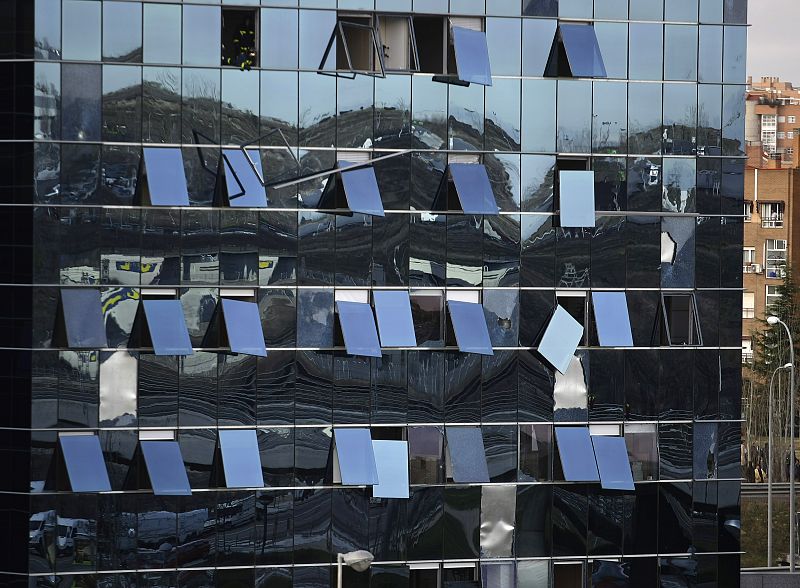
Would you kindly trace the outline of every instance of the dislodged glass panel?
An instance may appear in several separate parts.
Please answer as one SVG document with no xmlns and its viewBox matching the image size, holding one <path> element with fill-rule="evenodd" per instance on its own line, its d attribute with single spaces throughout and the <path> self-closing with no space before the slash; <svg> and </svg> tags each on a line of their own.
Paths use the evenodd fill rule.
<svg viewBox="0 0 800 588">
<path fill-rule="evenodd" d="M 625 437 L 607 436 L 592 436 L 591 438 L 602 488 L 612 490 L 634 490 L 634 484 L 625 441 Z"/>
<path fill-rule="evenodd" d="M 600 478 L 590 435 L 588 427 L 555 427 L 556 440 L 563 473 L 565 481 L 582 482 L 599 482 Z"/>
<path fill-rule="evenodd" d="M 459 348 L 464 353 L 476 353 L 484 355 L 493 355 L 492 346 L 488 331 L 483 307 L 481 304 L 449 300 L 447 302 L 450 313 L 450 318 Z"/>
<path fill-rule="evenodd" d="M 142 304 L 144 311 L 144 317 L 151 344 L 156 355 L 191 355 L 193 351 L 180 300 L 144 300 Z M 144 326 L 139 324 L 140 329 Z"/>
<path fill-rule="evenodd" d="M 492 190 L 487 171 L 484 165 L 472 163 L 449 163 L 439 188 L 437 199 L 438 209 L 460 210 L 466 214 L 483 214 L 496 215 L 499 211 L 494 194 Z"/>
<path fill-rule="evenodd" d="M 159 148 L 145 147 L 143 152 L 137 184 L 135 200 L 143 205 L 164 206 L 189 206 L 189 200 L 187 184 L 181 150 L 177 148 Z"/>
<path fill-rule="evenodd" d="M 264 176 L 261 163 L 260 152 L 254 149 L 249 149 L 246 154 L 243 150 L 235 149 L 223 149 L 219 165 L 224 167 L 225 182 L 217 181 L 216 206 L 263 208 L 267 206 L 267 198 L 263 180 Z"/>
<path fill-rule="evenodd" d="M 488 467 L 481 429 L 477 427 L 453 427 L 449 426 L 445 428 L 447 448 L 447 477 L 458 483 L 489 483 Z"/>
<path fill-rule="evenodd" d="M 334 451 L 333 482 L 340 482 L 345 485 L 374 485 L 379 483 L 374 450 L 370 430 L 365 428 L 347 428 L 345 429 L 334 429 Z"/>
<path fill-rule="evenodd" d="M 110 491 L 111 487 L 98 435 L 69 435 L 61 434 L 59 438 L 60 450 L 63 457 L 72 492 L 91 492 Z"/>
<path fill-rule="evenodd" d="M 559 174 L 559 191 L 560 227 L 595 227 L 595 203 L 594 192 L 595 184 L 594 171 L 567 171 L 561 170 Z"/>
<path fill-rule="evenodd" d="M 262 487 L 264 484 L 257 437 L 255 430 L 219 430 L 219 443 L 226 488 L 243 488 Z"/>
<path fill-rule="evenodd" d="M 689 288 L 694 287 L 695 271 L 695 239 L 696 223 L 694 218 L 662 217 L 662 248 L 661 281 L 662 287 L 669 288 Z M 668 258 L 671 251 L 673 253 L 671 263 Z M 671 246 L 667 237 L 675 244 Z"/>
<path fill-rule="evenodd" d="M 373 296 L 376 316 L 381 345 L 385 347 L 417 347 L 416 338 L 411 310 L 410 298 L 407 291 L 381 291 L 375 290 Z"/>
<path fill-rule="evenodd" d="M 481 491 L 480 545 L 482 558 L 512 557 L 513 553 L 516 505 L 516 486 L 484 486 Z M 493 583 L 483 585 L 501 587 L 500 578 L 495 576 Z M 484 566 L 484 576 L 486 580 L 486 568 L 497 568 L 492 571 L 499 572 L 499 566 Z M 507 584 L 508 588 L 514 588 L 514 583 Z"/>
<path fill-rule="evenodd" d="M 562 306 L 558 306 L 550 320 L 538 347 L 539 352 L 552 366 L 563 374 L 566 373 L 575 352 L 583 336 L 584 327 L 576 320 Z"/>
<path fill-rule="evenodd" d="M 220 300 L 226 342 L 232 352 L 266 357 L 265 341 L 258 304 L 254 302 L 224 298 Z"/>
<path fill-rule="evenodd" d="M 365 303 L 346 301 L 336 301 L 336 307 L 347 352 L 352 355 L 359 355 L 371 357 L 381 357 L 380 345 L 371 306 Z"/>
<path fill-rule="evenodd" d="M 99 290 L 92 289 L 70 289 L 61 289 L 59 318 L 54 335 L 54 344 L 60 347 L 65 346 L 74 349 L 95 349 L 108 347 L 103 317 Z"/>
<path fill-rule="evenodd" d="M 384 216 L 384 210 L 374 168 L 370 166 L 341 172 L 341 181 L 349 209 L 354 212 L 378 216 Z M 347 168 L 356 164 L 345 161 L 339 161 L 336 166 L 342 169 Z"/>
<path fill-rule="evenodd" d="M 605 66 L 593 26 L 582 24 L 561 24 L 559 28 L 560 37 L 564 47 L 569 67 L 569 77 L 584 77 L 603 78 L 607 77 Z"/>
<path fill-rule="evenodd" d="M 600 347 L 632 347 L 633 343 L 630 320 L 625 292 L 592 292 L 592 299 L 596 326 Z"/>
<path fill-rule="evenodd" d="M 140 445 L 151 487 L 155 495 L 191 495 L 191 490 L 179 445 L 177 441 L 164 440 L 152 441 L 142 440 Z"/>
<path fill-rule="evenodd" d="M 380 440 L 374 440 L 372 443 L 377 470 L 378 484 L 373 485 L 372 494 L 373 498 L 409 498 L 409 465 L 408 442 L 404 441 Z"/>
<path fill-rule="evenodd" d="M 451 31 L 454 48 L 458 79 L 467 83 L 475 83 L 487 86 L 492 86 L 492 78 L 487 40 L 485 32 L 452 25 Z"/>
</svg>

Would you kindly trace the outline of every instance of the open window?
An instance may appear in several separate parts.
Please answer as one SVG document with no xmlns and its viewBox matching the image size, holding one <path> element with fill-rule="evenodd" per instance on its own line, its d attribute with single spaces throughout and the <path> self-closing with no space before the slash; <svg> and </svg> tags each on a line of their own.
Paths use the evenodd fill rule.
<svg viewBox="0 0 800 588">
<path fill-rule="evenodd" d="M 566 309 L 561 306 L 560 301 L 549 321 L 538 347 L 539 354 L 554 368 L 563 374 L 567 373 L 577 348 L 584 336 L 584 323 L 579 321 Z M 585 296 L 577 297 L 583 304 L 585 317 Z"/>
<path fill-rule="evenodd" d="M 258 22 L 259 13 L 258 9 L 243 7 L 227 7 L 222 10 L 221 30 L 222 52 L 221 62 L 223 66 L 230 66 L 239 68 L 243 70 L 248 70 L 259 65 L 258 52 L 259 45 L 258 34 L 259 29 Z"/>
<path fill-rule="evenodd" d="M 469 160 L 461 160 L 451 161 L 446 168 L 438 189 L 434 206 L 434 210 L 441 210 L 460 211 L 466 214 L 474 214 L 497 215 L 499 211 L 485 166 L 479 162 L 477 157 L 467 156 Z"/>
<path fill-rule="evenodd" d="M 187 184 L 182 154 L 180 148 L 144 147 L 140 163 L 134 201 L 143 206 L 189 206 L 189 200 Z"/>
<path fill-rule="evenodd" d="M 259 308 L 255 300 L 255 290 L 221 290 L 221 295 L 203 342 L 203 347 L 230 349 L 231 353 L 244 354 L 263 357 L 267 355 Z"/>
<path fill-rule="evenodd" d="M 227 488 L 259 488 L 264 486 L 263 475 L 256 431 L 252 429 L 246 430 L 234 429 L 232 430 L 219 430 L 218 441 L 214 461 L 212 477 L 215 481 L 217 486 L 223 486 Z"/>
<path fill-rule="evenodd" d="M 635 481 L 653 481 L 658 479 L 658 432 L 656 424 L 646 423 L 627 423 L 624 433 L 633 476 Z"/>
<path fill-rule="evenodd" d="M 553 561 L 553 588 L 584 588 L 585 584 L 584 581 L 585 579 L 584 562 L 562 561 Z"/>
<path fill-rule="evenodd" d="M 555 427 L 556 442 L 561 468 L 564 480 L 574 482 L 600 482 L 600 477 L 590 434 L 588 427 Z"/>
<path fill-rule="evenodd" d="M 406 15 L 377 15 L 377 21 L 385 69 L 389 71 L 419 71 L 420 67 L 415 34 L 413 18 Z"/>
<path fill-rule="evenodd" d="M 259 208 L 265 208 L 267 204 L 266 190 L 262 182 L 264 178 L 259 149 L 223 149 L 219 164 L 215 193 L 215 206 Z"/>
<path fill-rule="evenodd" d="M 333 482 L 345 485 L 374 485 L 379 483 L 378 473 L 373 445 L 369 428 L 339 428 L 334 430 L 332 451 L 333 457 Z"/>
<path fill-rule="evenodd" d="M 545 72 L 546 77 L 595 78 L 606 78 L 607 74 L 593 25 L 581 23 L 561 23 L 556 32 Z"/>
<path fill-rule="evenodd" d="M 134 348 L 151 349 L 157 355 L 192 355 L 193 351 L 181 303 L 176 297 L 177 291 L 169 289 L 142 289 L 141 294 L 141 301 L 134 320 L 129 345 Z"/>
<path fill-rule="evenodd" d="M 110 491 L 111 487 L 98 435 L 86 433 L 59 433 L 58 442 L 49 471 L 46 486 L 50 490 L 81 492 L 95 492 Z"/>
<path fill-rule="evenodd" d="M 482 433 L 480 427 L 458 426 L 447 426 L 445 430 L 446 436 L 446 477 L 456 483 L 489 483 L 488 467 Z"/>
<path fill-rule="evenodd" d="M 449 312 L 448 345 L 455 340 L 460 351 L 467 353 L 475 353 L 483 355 L 493 355 L 493 351 L 483 306 L 479 301 L 479 291 L 467 291 L 463 292 L 454 290 L 447 293 L 447 305 Z"/>
<path fill-rule="evenodd" d="M 411 426 L 407 428 L 410 477 L 411 484 L 439 484 L 444 482 L 444 441 L 442 429 L 436 426 Z"/>
<path fill-rule="evenodd" d="M 410 299 L 408 291 L 374 290 L 373 299 L 377 321 L 381 347 L 416 347 L 417 343 L 414 328 Z"/>
<path fill-rule="evenodd" d="M 598 435 L 592 434 L 591 438 L 602 488 L 609 490 L 617 490 L 634 491 L 634 485 L 631 468 L 628 456 L 625 438 L 619 435 L 618 427 L 615 435 Z"/>
<path fill-rule="evenodd" d="M 373 485 L 372 494 L 373 498 L 409 498 L 409 457 L 407 440 L 381 440 L 373 439 L 372 443 L 377 472 L 378 483 Z"/>
<path fill-rule="evenodd" d="M 381 350 L 373 311 L 369 301 L 369 292 L 365 290 L 338 290 L 335 294 L 335 312 L 337 319 L 336 346 L 344 345 L 348 354 L 371 357 L 381 357 Z"/>
<path fill-rule="evenodd" d="M 467 86 L 472 83 L 491 86 L 492 78 L 486 34 L 483 30 L 483 20 L 475 17 L 441 17 L 422 15 L 413 17 L 413 26 L 416 33 L 417 47 L 419 58 L 420 72 L 436 74 L 433 80 Z"/>
<path fill-rule="evenodd" d="M 695 297 L 690 293 L 662 293 L 661 298 L 660 311 L 657 317 L 654 337 L 655 343 L 664 346 L 702 346 L 702 340 Z"/>
<path fill-rule="evenodd" d="M 628 306 L 625 292 L 592 292 L 592 302 L 594 318 L 594 323 L 600 347 L 632 347 L 633 343 Z"/>
<path fill-rule="evenodd" d="M 57 320 L 52 341 L 54 347 L 67 347 L 71 349 L 96 349 L 108 347 L 101 302 L 100 293 L 97 289 L 81 288 L 65 288 L 60 290 L 59 302 L 57 312 Z"/>
<path fill-rule="evenodd" d="M 175 439 L 173 431 L 148 430 L 139 432 L 139 443 L 129 469 L 125 484 L 125 489 L 132 490 L 152 490 L 154 495 L 191 495 L 191 489 L 179 444 Z"/>
<path fill-rule="evenodd" d="M 369 152 L 338 152 L 337 169 L 342 170 L 329 176 L 317 208 L 341 210 L 345 209 L 351 213 L 358 213 L 376 216 L 385 216 L 375 171 L 372 165 L 362 165 L 362 162 L 369 160 Z"/>
<path fill-rule="evenodd" d="M 331 70 L 331 61 L 335 59 L 335 75 L 353 79 L 357 74 L 370 75 L 380 77 L 385 77 L 384 52 L 378 31 L 375 26 L 373 15 L 356 15 L 340 14 L 328 42 L 318 69 L 319 73 L 328 74 Z"/>
</svg>

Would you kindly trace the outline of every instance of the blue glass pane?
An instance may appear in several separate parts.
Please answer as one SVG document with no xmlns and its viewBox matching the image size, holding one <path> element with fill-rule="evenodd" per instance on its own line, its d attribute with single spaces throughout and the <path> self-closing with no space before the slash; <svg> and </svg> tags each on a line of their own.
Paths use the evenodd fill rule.
<svg viewBox="0 0 800 588">
<path fill-rule="evenodd" d="M 61 435 L 59 439 L 62 453 L 73 492 L 89 492 L 110 491 L 111 487 L 100 444 L 99 439 L 96 435 Z"/>
<path fill-rule="evenodd" d="M 184 170 L 182 155 L 179 148 L 143 148 L 144 164 L 150 203 L 155 206 L 189 206 L 189 199 L 186 178 Z"/>
<path fill-rule="evenodd" d="M 267 206 L 266 192 L 264 187 L 248 161 L 248 157 L 239 149 L 224 149 L 223 153 L 227 159 L 224 165 L 226 186 L 230 207 L 244 207 L 263 208 Z M 250 159 L 257 169 L 262 178 L 264 177 L 261 162 L 259 150 L 247 150 Z M 237 176 L 242 186 L 240 187 L 236 180 Z"/>
<path fill-rule="evenodd" d="M 156 355 L 191 355 L 193 352 L 180 300 L 143 300 L 145 315 L 153 346 L 154 351 Z"/>
<path fill-rule="evenodd" d="M 381 351 L 371 306 L 365 303 L 338 301 L 336 305 L 347 352 L 352 355 L 360 355 L 372 357 L 381 357 Z"/>
<path fill-rule="evenodd" d="M 492 78 L 486 33 L 455 26 L 452 31 L 458 77 L 461 81 L 480 84 L 488 86 L 492 86 Z"/>
<path fill-rule="evenodd" d="M 232 352 L 266 357 L 265 339 L 262 328 L 258 305 L 256 303 L 223 298 L 221 301 L 229 345 Z"/>
<path fill-rule="evenodd" d="M 563 374 L 566 373 L 575 351 L 581 340 L 584 330 L 583 326 L 577 321 L 562 307 L 558 306 L 550 321 L 538 347 L 539 354 L 543 356 L 552 366 Z"/>
<path fill-rule="evenodd" d="M 591 25 L 571 24 L 561 24 L 560 29 L 561 35 L 573 77 L 585 77 L 606 78 L 606 71 L 594 29 Z"/>
<path fill-rule="evenodd" d="M 455 483 L 489 483 L 488 467 L 481 429 L 477 427 L 446 427 L 447 450 L 452 468 L 451 477 Z"/>
<path fill-rule="evenodd" d="M 560 227 L 595 227 L 595 205 L 594 191 L 595 181 L 593 171 L 559 171 Z"/>
<path fill-rule="evenodd" d="M 257 436 L 255 430 L 219 430 L 219 439 L 226 484 L 227 488 L 247 488 L 264 486 Z"/>
<path fill-rule="evenodd" d="M 493 355 L 493 351 L 483 308 L 481 304 L 456 301 L 449 300 L 448 304 L 451 322 L 459 348 L 464 353 L 476 353 L 486 355 Z"/>
<path fill-rule="evenodd" d="M 141 441 L 140 445 L 154 495 L 191 495 L 191 491 L 179 444 L 175 441 Z"/>
<path fill-rule="evenodd" d="M 409 476 L 408 445 L 406 441 L 375 440 L 373 446 L 379 483 L 373 486 L 373 498 L 409 498 Z"/>
<path fill-rule="evenodd" d="M 417 343 L 414 328 L 409 295 L 407 291 L 377 291 L 373 291 L 375 309 L 380 337 L 381 345 L 385 347 L 416 347 Z"/>
<path fill-rule="evenodd" d="M 612 490 L 634 490 L 634 482 L 624 437 L 606 436 L 592 436 L 591 440 L 594 447 L 594 451 L 602 488 Z"/>
<path fill-rule="evenodd" d="M 384 216 L 384 210 L 374 168 L 370 166 L 340 173 L 341 179 L 347 200 L 349 209 L 353 212 L 367 214 L 375 216 Z M 338 161 L 336 167 L 345 168 L 355 164 L 345 161 Z"/>
<path fill-rule="evenodd" d="M 499 213 L 495 197 L 490 184 L 486 168 L 481 164 L 451 163 L 448 167 L 450 175 L 454 183 L 462 209 L 465 214 L 488 214 L 495 215 Z"/>
<path fill-rule="evenodd" d="M 334 429 L 334 438 L 342 484 L 347 485 L 369 485 L 378 484 L 379 481 L 372 441 L 369 429 L 361 428 L 351 429 Z"/>
<path fill-rule="evenodd" d="M 91 289 L 62 289 L 61 294 L 61 299 L 66 331 L 67 346 L 74 349 L 94 349 L 108 347 L 103 317 L 99 290 Z"/>
<path fill-rule="evenodd" d="M 563 474 L 566 481 L 583 482 L 596 482 L 600 480 L 591 439 L 588 427 L 556 427 L 555 432 Z"/>
<path fill-rule="evenodd" d="M 633 346 L 632 334 L 625 292 L 592 292 L 592 300 L 597 331 L 600 347 L 629 347 Z"/>
</svg>

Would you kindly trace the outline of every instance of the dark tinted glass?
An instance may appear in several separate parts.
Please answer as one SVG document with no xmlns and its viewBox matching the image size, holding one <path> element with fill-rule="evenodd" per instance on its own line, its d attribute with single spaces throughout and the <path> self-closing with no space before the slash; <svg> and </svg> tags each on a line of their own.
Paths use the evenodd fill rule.
<svg viewBox="0 0 800 588">
<path fill-rule="evenodd" d="M 96 435 L 59 435 L 60 446 L 69 479 L 72 492 L 87 492 L 110 491 L 111 487 L 99 440 Z"/>
<path fill-rule="evenodd" d="M 489 474 L 481 429 L 477 427 L 446 427 L 447 447 L 448 456 L 451 462 L 453 481 L 457 483 L 480 483 L 489 481 Z"/>
<path fill-rule="evenodd" d="M 190 495 L 191 491 L 179 444 L 174 441 L 141 441 L 140 445 L 146 466 L 152 489 L 155 495 Z"/>
<path fill-rule="evenodd" d="M 80 349 L 85 348 L 102 348 L 108 346 L 103 318 L 99 291 L 92 289 L 61 289 L 61 301 L 66 330 L 66 342 L 68 347 Z"/>
<path fill-rule="evenodd" d="M 70 141 L 99 141 L 101 134 L 101 101 L 102 91 L 101 87 L 102 65 L 92 65 L 64 64 L 61 69 L 62 79 L 62 139 Z M 92 5 L 96 2 L 84 2 Z"/>
</svg>

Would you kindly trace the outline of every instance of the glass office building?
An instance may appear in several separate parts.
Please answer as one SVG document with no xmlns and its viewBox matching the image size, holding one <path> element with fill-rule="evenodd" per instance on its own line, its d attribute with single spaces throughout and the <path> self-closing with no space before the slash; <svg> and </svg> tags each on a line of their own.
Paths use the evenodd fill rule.
<svg viewBox="0 0 800 588">
<path fill-rule="evenodd" d="M 747 0 L 83 0 L 0 0 L 0 155 L 3 216 L 2 443 L 0 585 L 12 587 L 335 587 L 337 554 L 367 549 L 374 558 L 368 571 L 344 570 L 344 585 L 377 588 L 739 586 L 740 318 Z"/>
</svg>

